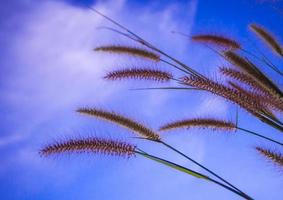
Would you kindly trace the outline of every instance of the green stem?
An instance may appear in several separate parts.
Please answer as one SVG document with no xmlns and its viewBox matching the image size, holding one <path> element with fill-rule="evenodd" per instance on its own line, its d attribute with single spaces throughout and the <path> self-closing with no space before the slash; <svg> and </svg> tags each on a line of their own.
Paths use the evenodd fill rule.
<svg viewBox="0 0 283 200">
<path fill-rule="evenodd" d="M 258 119 L 266 124 L 267 124 L 276 129 L 280 131 L 281 132 L 283 132 L 283 126 L 275 122 L 264 115 L 258 115 L 257 117 Z"/>
<path fill-rule="evenodd" d="M 273 70 L 282 76 L 283 76 L 283 73 L 268 59 L 263 55 L 262 56 L 264 57 L 260 58 L 256 55 L 244 49 L 241 49 L 243 52 L 253 57 L 259 61 L 265 64 Z"/>
<path fill-rule="evenodd" d="M 239 189 L 227 181 L 223 178 L 218 175 L 214 172 L 204 166 L 188 156 L 183 153 L 172 146 L 162 141 L 160 141 L 160 143 L 172 150 L 174 151 L 180 155 L 184 157 L 195 164 L 211 174 L 219 179 L 228 185 L 241 193 L 246 196 L 249 196 L 247 195 Z"/>
<path fill-rule="evenodd" d="M 182 166 L 172 162 L 155 156 L 148 154 L 143 151 L 142 152 L 138 151 L 134 152 L 144 157 L 157 162 L 165 165 L 174 169 L 193 176 L 197 178 L 200 178 L 205 180 L 210 181 L 232 192 L 244 198 L 244 199 L 253 200 L 252 198 L 236 190 L 231 188 L 226 185 L 211 178 L 195 171 Z"/>
<path fill-rule="evenodd" d="M 182 166 L 167 160 L 151 155 L 139 149 L 140 150 L 134 152 L 136 153 L 143 156 L 147 158 L 155 161 L 168 166 L 184 173 L 186 173 L 193 176 L 197 178 L 208 180 L 209 180 L 209 176 L 208 178 L 207 176 L 190 169 L 188 169 Z"/>
<path fill-rule="evenodd" d="M 189 72 L 185 70 L 172 63 L 160 58 L 160 61 L 165 63 L 181 71 L 185 73 Z"/>
<path fill-rule="evenodd" d="M 87 7 L 91 10 L 109 21 L 114 24 L 118 27 L 127 32 L 129 34 L 121 34 L 123 35 L 149 48 L 157 52 L 166 57 L 184 69 L 185 71 L 181 70 L 184 72 L 196 75 L 197 76 L 202 78 L 207 79 L 205 76 L 195 70 L 178 60 L 166 53 L 161 50 L 148 42 L 144 39 L 139 36 L 124 26 L 107 16 L 95 9 L 91 7 Z M 118 33 L 120 32 L 119 30 Z M 129 36 L 131 37 L 128 37 Z"/>
<path fill-rule="evenodd" d="M 245 132 L 256 136 L 259 137 L 260 137 L 269 141 L 273 142 L 282 146 L 283 146 L 283 143 L 277 141 L 268 137 L 264 136 L 252 131 L 239 127 L 236 127 L 237 129 Z"/>
</svg>

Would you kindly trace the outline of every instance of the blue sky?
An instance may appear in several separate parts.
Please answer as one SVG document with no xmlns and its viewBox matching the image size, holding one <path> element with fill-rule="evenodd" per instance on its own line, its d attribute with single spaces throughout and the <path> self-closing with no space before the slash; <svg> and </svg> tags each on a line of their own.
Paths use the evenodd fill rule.
<svg viewBox="0 0 283 200">
<path fill-rule="evenodd" d="M 124 0 L 102 1 L 80 1 L 76 0 L 62 1 L 11 0 L 1 2 L 0 9 L 0 65 L 1 69 L 0 78 L 0 151 L 1 155 L 0 176 L 0 189 L 1 199 L 109 199 L 113 200 L 190 199 L 200 200 L 207 199 L 239 199 L 235 195 L 212 184 L 185 175 L 139 157 L 128 159 L 108 157 L 100 155 L 64 156 L 48 159 L 39 157 L 38 150 L 44 145 L 57 139 L 88 136 L 101 136 L 131 141 L 149 152 L 155 152 L 201 172 L 199 168 L 161 147 L 129 139 L 130 133 L 113 125 L 78 115 L 74 112 L 78 107 L 91 106 L 114 110 L 141 121 L 155 129 L 166 122 L 187 117 L 216 116 L 233 120 L 235 116 L 235 108 L 221 99 L 201 92 L 167 91 L 130 91 L 129 88 L 156 86 L 152 83 L 131 81 L 123 82 L 105 82 L 102 78 L 104 74 L 113 69 L 126 66 L 137 65 L 157 67 L 153 64 L 130 58 L 95 53 L 91 50 L 97 46 L 107 44 L 132 44 L 131 42 L 113 33 L 103 30 L 97 30 L 98 26 L 112 25 L 85 7 L 93 6 L 135 31 L 153 43 L 206 75 L 214 77 L 218 66 L 223 64 L 222 60 L 205 48 L 177 35 L 171 34 L 172 29 L 190 34 L 211 32 L 216 33 L 220 32 L 244 42 L 248 40 L 254 41 L 263 50 L 267 50 L 247 31 L 247 23 L 256 22 L 265 26 L 280 36 L 282 29 L 279 22 L 283 20 L 282 15 L 272 9 L 272 5 L 283 7 L 281 1 L 274 4 L 259 3 L 251 0 L 215 0 L 165 1 L 128 1 Z M 234 134 L 197 130 L 171 132 L 164 135 L 164 139 L 215 171 L 256 199 L 270 199 L 275 200 L 283 198 L 282 183 L 282 170 L 267 162 L 254 151 L 253 146 L 260 145 L 272 148 L 277 146 L 241 133 Z M 283 141 L 283 135 L 241 111 L 239 124 L 244 127 L 260 132 Z M 282 80 L 273 73 L 265 69 L 273 79 L 282 84 Z M 276 56 L 266 52 L 277 63 L 281 62 Z"/>
</svg>

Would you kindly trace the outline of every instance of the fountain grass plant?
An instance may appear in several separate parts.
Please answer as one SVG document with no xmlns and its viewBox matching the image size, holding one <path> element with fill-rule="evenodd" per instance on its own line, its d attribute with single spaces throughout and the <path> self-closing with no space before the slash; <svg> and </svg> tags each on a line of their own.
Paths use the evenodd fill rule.
<svg viewBox="0 0 283 200">
<path fill-rule="evenodd" d="M 279 85 L 264 73 L 258 65 L 254 64 L 251 60 L 253 58 L 257 59 L 262 65 L 268 67 L 282 76 L 281 70 L 265 57 L 254 52 L 247 51 L 239 42 L 234 39 L 226 37 L 220 34 L 202 34 L 190 36 L 181 34 L 191 38 L 196 43 L 200 43 L 214 51 L 227 62 L 228 67 L 219 67 L 220 76 L 225 77 L 226 81 L 221 82 L 205 76 L 188 65 L 163 51 L 124 26 L 93 8 L 89 8 L 94 12 L 111 22 L 117 28 L 109 27 L 104 28 L 126 37 L 136 44 L 140 45 L 140 47 L 117 45 L 99 46 L 93 49 L 100 52 L 138 57 L 159 64 L 168 65 L 180 71 L 184 75 L 178 79 L 173 73 L 148 67 L 140 67 L 136 66 L 115 70 L 105 75 L 105 80 L 110 81 L 133 79 L 152 81 L 167 83 L 171 81 L 177 82 L 178 86 L 174 87 L 169 86 L 154 88 L 139 88 L 142 89 L 153 89 L 176 90 L 180 89 L 189 91 L 198 90 L 211 93 L 222 98 L 246 111 L 246 112 L 271 128 L 283 133 L 283 123 L 280 117 L 283 110 L 283 93 Z M 162 136 L 164 131 L 171 131 L 180 128 L 204 128 L 208 130 L 230 132 L 234 134 L 241 132 L 249 134 L 281 146 L 283 145 L 282 143 L 263 134 L 242 127 L 236 123 L 225 119 L 207 118 L 189 118 L 175 121 L 162 125 L 158 132 L 131 118 L 112 111 L 103 110 L 99 108 L 79 108 L 76 112 L 83 114 L 121 126 L 136 134 L 136 139 L 140 139 L 160 145 L 162 145 L 182 156 L 202 169 L 206 173 L 200 173 L 160 157 L 152 155 L 132 144 L 115 140 L 91 137 L 87 138 L 78 138 L 55 142 L 45 146 L 40 151 L 41 156 L 49 156 L 54 154 L 75 153 L 100 153 L 108 155 L 127 157 L 132 157 L 136 155 L 149 159 L 179 171 L 203 180 L 208 181 L 230 191 L 244 199 L 253 199 L 253 198 L 222 177 L 216 172 L 208 167 L 203 165 L 189 156 L 167 143 Z M 276 37 L 260 25 L 250 23 L 249 27 L 271 50 L 282 58 L 283 56 L 282 45 Z M 279 166 L 283 166 L 283 159 L 281 154 L 261 147 L 254 148 L 262 155 Z"/>
</svg>

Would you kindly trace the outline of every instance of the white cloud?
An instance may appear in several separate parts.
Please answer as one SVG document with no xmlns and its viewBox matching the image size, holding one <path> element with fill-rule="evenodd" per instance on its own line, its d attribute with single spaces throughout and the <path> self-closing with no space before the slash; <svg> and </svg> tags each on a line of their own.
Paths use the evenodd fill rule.
<svg viewBox="0 0 283 200">
<path fill-rule="evenodd" d="M 113 43 L 122 43 L 129 44 L 130 42 L 106 31 L 99 31 L 95 28 L 102 25 L 109 25 L 109 23 L 89 10 L 69 5 L 65 3 L 54 1 L 46 1 L 40 5 L 21 22 L 22 29 L 11 40 L 11 47 L 16 64 L 15 69 L 8 77 L 6 88 L 2 92 L 2 97 L 7 105 L 17 109 L 10 117 L 22 121 L 24 125 L 15 129 L 10 136 L 0 138 L 0 144 L 1 148 L 27 140 L 23 147 L 2 163 L 1 172 L 6 172 L 10 166 L 17 166 L 39 172 L 43 171 L 47 174 L 53 174 L 56 184 L 67 184 L 75 180 L 79 172 L 72 173 L 66 168 L 62 169 L 56 166 L 56 170 L 51 168 L 49 163 L 42 164 L 42 161 L 35 152 L 39 150 L 29 145 L 33 142 L 34 130 L 48 132 L 39 126 L 63 112 L 66 116 L 78 106 L 93 105 L 107 105 L 114 102 L 121 92 L 133 87 L 128 84 L 105 83 L 101 78 L 110 68 L 118 68 L 121 62 L 124 67 L 123 60 L 109 55 L 96 54 L 91 50 L 98 45 Z M 194 0 L 188 4 L 186 20 L 177 16 L 181 5 L 176 4 L 168 7 L 163 10 L 154 10 L 150 7 L 142 9 L 134 18 L 127 17 L 134 11 L 126 5 L 125 0 L 118 1 L 100 2 L 97 8 L 113 18 L 118 20 L 132 29 L 140 33 L 144 37 L 163 49 L 181 58 L 188 52 L 189 45 L 180 37 L 171 34 L 171 30 L 179 30 L 184 27 L 185 33 L 190 33 L 193 25 L 198 1 Z M 131 98 L 123 100 L 125 105 L 118 105 L 131 111 L 133 106 L 137 108 L 134 113 L 152 123 L 162 109 L 171 110 L 166 107 L 169 95 L 176 95 L 176 92 L 150 92 L 137 98 L 134 92 Z M 201 163 L 205 156 L 205 143 L 198 138 L 187 135 L 177 135 L 169 138 L 170 143 L 180 147 L 190 155 L 194 154 L 194 158 Z M 179 191 L 179 186 L 187 186 L 189 180 L 195 181 L 176 173 L 167 175 L 148 174 L 149 178 L 141 177 L 139 182 L 141 183 L 145 180 L 153 177 L 159 180 L 160 194 L 163 189 L 161 185 L 172 186 L 165 182 L 169 177 L 176 180 L 176 187 L 170 188 L 175 191 Z M 204 100 L 199 107 L 198 115 L 209 113 L 222 114 L 226 112 L 226 105 L 218 98 Z M 159 171 L 159 165 L 142 165 L 138 160 L 134 167 L 144 168 L 144 172 Z M 185 164 L 185 160 L 172 154 L 167 156 L 181 164 Z M 65 122 L 76 128 L 76 120 Z M 20 181 L 29 181 L 23 173 Z M 129 173 L 128 169 L 120 166 L 125 174 Z M 126 59 L 130 63 L 140 63 L 139 61 Z M 189 165 L 191 167 L 198 170 L 199 168 Z M 55 176 L 61 176 L 60 180 Z M 55 130 L 52 126 L 50 129 Z"/>
<path fill-rule="evenodd" d="M 201 116 L 205 115 L 218 116 L 224 117 L 227 116 L 228 112 L 228 105 L 226 101 L 220 97 L 216 97 L 211 95 L 207 95 L 201 102 L 201 103 L 198 110 L 197 115 Z"/>
<path fill-rule="evenodd" d="M 32 135 L 39 125 L 55 117 L 63 112 L 68 113 L 78 106 L 107 104 L 115 97 L 119 96 L 121 91 L 132 87 L 124 84 L 119 85 L 111 83 L 105 83 L 101 78 L 105 72 L 121 62 L 113 56 L 96 54 L 91 50 L 97 45 L 116 42 L 119 37 L 106 31 L 98 31 L 96 27 L 107 24 L 103 19 L 87 9 L 72 6 L 65 3 L 53 1 L 46 1 L 38 6 L 33 12 L 28 15 L 22 23 L 22 29 L 11 40 L 11 47 L 15 61 L 15 68 L 7 79 L 7 84 L 4 90 L 2 98 L 7 105 L 16 109 L 16 112 L 12 113 L 11 117 L 23 122 L 23 126 L 16 128 L 11 136 L 0 139 L 0 147 L 24 140 L 32 140 Z M 132 13 L 131 9 L 122 1 L 99 3 L 98 9 L 116 19 L 122 19 L 124 24 L 138 31 L 144 27 L 147 27 L 141 31 L 143 36 L 156 44 L 166 48 L 180 56 L 188 47 L 183 40 L 171 34 L 171 30 L 178 30 L 183 24 L 183 18 L 177 18 L 176 14 L 179 8 L 177 4 L 160 11 L 155 11 L 147 8 L 137 15 L 135 19 L 128 18 L 126 13 Z M 149 93 L 136 101 L 133 93 L 133 104 L 140 105 L 140 111 L 134 111 L 141 114 L 140 118 L 151 116 L 156 116 L 160 109 L 164 108 L 167 101 L 168 94 L 157 94 Z M 6 160 L 12 164 L 16 158 L 23 166 L 41 168 L 40 164 L 33 165 L 27 163 L 39 162 L 33 159 L 34 154 L 30 152 L 32 148 L 26 147 L 18 150 L 13 159 Z M 196 10 L 197 1 L 193 0 L 189 7 L 188 24 L 185 30 L 190 31 L 192 27 Z M 191 147 L 198 152 L 198 161 L 202 161 L 204 154 L 204 146 L 200 140 L 191 141 Z M 127 104 L 132 100 L 128 98 L 125 107 L 131 107 Z M 74 128 L 74 120 L 72 124 Z M 26 149 L 27 153 L 23 153 Z"/>
<path fill-rule="evenodd" d="M 79 8 L 73 7 L 67 4 L 60 2 L 47 1 L 38 6 L 34 11 L 27 16 L 21 25 L 23 30 L 15 34 L 11 41 L 11 50 L 14 60 L 11 72 L 6 80 L 6 86 L 2 91 L 2 99 L 10 107 L 16 108 L 17 112 L 11 114 L 20 121 L 30 116 L 30 119 L 26 125 L 29 129 L 53 117 L 60 110 L 74 109 L 78 102 L 91 96 L 98 101 L 106 101 L 110 95 L 114 94 L 117 88 L 105 83 L 101 78 L 105 72 L 105 66 L 111 66 L 115 64 L 114 59 L 107 59 L 96 54 L 92 50 L 95 44 L 108 37 L 109 33 L 103 33 L 96 31 L 96 27 L 101 24 L 102 19 L 94 15 L 91 11 Z M 117 3 L 107 9 L 115 11 L 114 6 L 121 6 Z M 7 140 L 2 139 L 2 144 Z"/>
<path fill-rule="evenodd" d="M 51 118 L 60 111 L 72 110 L 79 105 L 83 106 L 89 104 L 93 105 L 96 103 L 100 104 L 111 100 L 110 96 L 118 95 L 121 88 L 125 89 L 130 87 L 123 84 L 119 85 L 105 82 L 101 79 L 107 70 L 113 67 L 117 68 L 117 60 L 114 56 L 95 54 L 92 50 L 96 45 L 100 44 L 111 43 L 119 38 L 118 36 L 106 31 L 97 31 L 97 27 L 108 23 L 90 10 L 72 6 L 63 2 L 53 1 L 47 1 L 38 5 L 21 23 L 21 31 L 15 34 L 11 41 L 11 48 L 13 53 L 15 68 L 5 82 L 8 83 L 3 91 L 2 97 L 8 105 L 17 109 L 17 112 L 13 113 L 14 117 L 23 118 L 30 117 L 31 119 L 26 128 L 31 129 L 35 124 L 39 124 Z M 172 51 L 174 49 L 177 51 L 184 50 L 186 46 L 181 40 L 172 41 L 171 29 L 177 29 L 180 25 L 183 19 L 177 19 L 176 13 L 180 7 L 173 5 L 161 11 L 152 11 L 149 6 L 134 19 L 127 18 L 127 13 L 130 13 L 130 9 L 123 0 L 117 1 L 100 2 L 97 6 L 98 9 L 116 19 L 123 19 L 123 23 L 136 30 L 140 30 L 140 27 L 145 27 L 146 31 L 142 31 L 146 36 L 150 40 L 166 46 Z M 151 94 L 144 97 L 143 102 L 149 102 L 150 111 L 161 106 L 166 102 L 166 95 L 158 96 L 159 101 Z M 187 27 L 190 31 L 194 17 L 197 1 L 192 1 L 189 7 L 193 12 L 189 13 L 190 23 Z"/>
<path fill-rule="evenodd" d="M 0 147 L 6 145 L 20 141 L 22 138 L 23 140 L 23 135 L 21 134 L 13 134 L 10 136 L 1 137 L 0 142 Z"/>
</svg>

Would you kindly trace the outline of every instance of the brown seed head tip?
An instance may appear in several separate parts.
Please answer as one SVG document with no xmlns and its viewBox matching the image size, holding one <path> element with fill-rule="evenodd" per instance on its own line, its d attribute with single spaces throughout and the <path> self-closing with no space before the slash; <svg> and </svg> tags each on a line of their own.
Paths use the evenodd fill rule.
<svg viewBox="0 0 283 200">
<path fill-rule="evenodd" d="M 272 80 L 268 77 L 255 65 L 249 60 L 248 59 L 243 57 L 238 54 L 231 51 L 226 51 L 224 54 L 224 55 L 228 61 L 237 67 L 239 67 L 239 69 L 250 76 L 255 81 L 256 81 L 262 86 L 271 92 L 280 96 L 282 93 L 282 92 L 279 87 L 275 84 L 274 84 Z"/>
<path fill-rule="evenodd" d="M 257 113 L 262 111 L 263 106 L 260 100 L 259 102 L 257 98 L 257 102 L 252 96 L 245 94 L 247 93 L 242 93 L 219 82 L 208 79 L 204 79 L 193 75 L 189 76 L 187 76 L 182 78 L 183 84 L 202 90 L 204 90 L 216 95 L 219 96 L 223 97 L 225 99 L 237 104 L 253 115 L 257 117 L 260 117 Z"/>
<path fill-rule="evenodd" d="M 135 68 L 131 68 L 129 69 L 125 69 L 113 71 L 107 74 L 104 78 L 108 80 L 109 80 L 131 79 L 150 80 L 162 82 L 166 82 L 170 81 L 173 77 L 172 74 L 169 73 L 164 71 L 157 70 L 144 68 L 143 69 Z"/>
<path fill-rule="evenodd" d="M 279 41 L 268 31 L 264 28 L 256 24 L 250 24 L 249 26 L 251 30 L 257 34 L 259 38 L 261 38 L 266 44 L 272 48 L 272 50 L 281 56 L 283 56 L 282 51 L 282 49 Z"/>
<path fill-rule="evenodd" d="M 83 108 L 79 108 L 75 111 L 81 114 L 85 114 L 89 115 L 91 111 L 89 108 L 85 107 Z"/>
<path fill-rule="evenodd" d="M 225 54 L 224 55 L 227 60 L 236 67 L 240 68 L 239 69 L 247 74 L 248 74 L 253 78 L 261 81 L 265 81 L 266 83 L 266 77 L 258 68 L 255 64 L 254 64 L 248 59 L 232 51 L 227 51 L 223 53 Z"/>
<path fill-rule="evenodd" d="M 240 44 L 234 40 L 220 35 L 206 34 L 202 34 L 204 35 L 198 35 L 192 36 L 192 40 L 195 41 L 210 44 L 215 45 L 221 47 L 232 49 L 237 49 L 241 48 Z"/>
<path fill-rule="evenodd" d="M 92 153 L 109 155 L 118 156 L 124 156 L 129 157 L 134 155 L 135 153 L 136 148 L 135 146 L 125 142 L 123 142 L 107 139 L 96 138 L 92 137 L 93 138 L 77 139 L 72 139 L 61 142 L 56 142 L 52 144 L 47 145 L 40 150 L 39 153 L 40 155 L 45 157 L 56 154 L 71 153 Z"/>
<path fill-rule="evenodd" d="M 212 118 L 191 118 L 193 119 L 189 119 L 172 122 L 165 125 L 159 128 L 161 129 L 158 130 L 162 131 L 180 128 L 190 128 L 194 127 L 201 128 L 207 128 L 215 130 L 222 130 L 231 131 L 236 129 L 236 125 L 232 122 L 228 121 L 220 120 Z"/>
<path fill-rule="evenodd" d="M 133 56 L 135 56 L 147 59 L 152 60 L 157 62 L 160 61 L 160 56 L 157 54 L 151 51 L 147 51 L 149 50 L 134 47 L 117 45 L 110 45 L 108 46 L 101 46 L 94 49 L 95 51 L 99 51 L 112 53 L 123 54 L 127 54 Z"/>
<path fill-rule="evenodd" d="M 270 92 L 260 83 L 260 82 L 256 80 L 251 76 L 250 75 L 245 73 L 231 68 L 230 68 L 223 67 L 219 68 L 220 73 L 223 74 L 223 75 L 238 81 L 251 87 L 252 90 L 261 94 L 266 94 Z"/>
<path fill-rule="evenodd" d="M 76 109 L 76 112 L 81 113 L 83 110 L 83 108 L 80 108 Z"/>
<path fill-rule="evenodd" d="M 160 139 L 159 135 L 149 128 L 142 124 L 134 120 L 121 115 L 116 113 L 94 108 L 82 108 L 78 110 L 80 110 L 80 113 L 86 114 L 97 118 L 111 122 L 117 124 L 130 130 L 144 137 L 156 140 L 160 140 Z"/>
<path fill-rule="evenodd" d="M 253 68 L 251 64 L 247 59 L 232 51 L 227 51 L 223 53 L 225 54 L 224 55 L 228 61 L 237 67 L 238 67 L 242 70 L 247 71 L 245 72 L 251 73 L 252 68 Z"/>
<path fill-rule="evenodd" d="M 258 101 L 265 102 L 268 106 L 269 107 L 276 110 L 281 111 L 283 107 L 282 108 L 283 103 L 282 102 L 275 91 L 266 86 L 267 83 L 263 81 L 263 79 L 259 80 L 252 77 L 248 74 L 229 68 L 220 68 L 220 72 L 224 75 L 233 79 L 239 81 L 239 82 L 249 86 L 248 91 L 252 92 L 248 95 L 251 95 L 258 99 Z M 239 88 L 234 84 L 230 82 L 230 85 L 234 87 L 233 88 L 239 90 L 237 91 L 243 92 L 243 88 Z"/>
<path fill-rule="evenodd" d="M 258 152 L 269 160 L 273 162 L 273 163 L 278 165 L 279 166 L 283 167 L 283 155 L 281 153 L 273 151 L 269 149 L 267 149 L 260 147 L 256 147 L 256 149 Z"/>
</svg>

